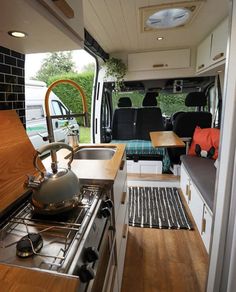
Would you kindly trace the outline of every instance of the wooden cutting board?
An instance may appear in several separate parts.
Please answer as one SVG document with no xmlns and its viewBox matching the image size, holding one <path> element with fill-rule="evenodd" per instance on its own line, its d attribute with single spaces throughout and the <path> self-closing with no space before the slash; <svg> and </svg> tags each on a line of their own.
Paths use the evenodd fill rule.
<svg viewBox="0 0 236 292">
<path fill-rule="evenodd" d="M 34 168 L 33 163 L 33 157 L 35 153 L 35 150 L 29 139 L 25 130 L 17 114 L 14 110 L 7 110 L 5 111 L 1 110 L 0 113 L 0 183 L 0 215 L 10 206 L 18 199 L 24 195 L 28 190 L 24 187 L 24 183 L 27 179 L 27 174 L 37 174 Z"/>
</svg>

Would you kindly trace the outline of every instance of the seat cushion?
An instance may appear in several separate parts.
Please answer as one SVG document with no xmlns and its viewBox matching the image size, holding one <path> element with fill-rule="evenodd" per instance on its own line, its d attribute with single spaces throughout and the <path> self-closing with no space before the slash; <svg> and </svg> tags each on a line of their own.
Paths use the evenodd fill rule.
<svg viewBox="0 0 236 292">
<path fill-rule="evenodd" d="M 154 148 L 152 145 L 151 141 L 143 140 L 112 140 L 111 143 L 114 144 L 126 144 L 126 156 L 134 158 L 136 160 L 156 160 L 155 158 L 159 158 L 157 160 L 161 160 L 159 159 L 161 158 L 163 165 L 163 172 L 168 172 L 170 167 L 170 160 L 167 152 L 165 148 Z"/>
<path fill-rule="evenodd" d="M 181 160 L 184 166 L 191 178 L 193 182 L 196 186 L 210 209 L 213 210 L 214 199 L 215 185 L 216 173 L 216 169 L 214 165 L 214 160 L 199 157 L 186 155 L 182 155 Z"/>
</svg>

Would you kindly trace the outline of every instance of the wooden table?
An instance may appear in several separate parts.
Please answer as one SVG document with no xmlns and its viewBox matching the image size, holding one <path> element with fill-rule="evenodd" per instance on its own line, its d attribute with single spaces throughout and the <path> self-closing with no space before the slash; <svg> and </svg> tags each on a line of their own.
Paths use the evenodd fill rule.
<svg viewBox="0 0 236 292">
<path fill-rule="evenodd" d="M 150 135 L 153 147 L 157 148 L 160 147 L 176 148 L 177 147 L 184 147 L 186 146 L 184 142 L 172 131 L 158 131 L 154 132 L 150 132 Z"/>
</svg>

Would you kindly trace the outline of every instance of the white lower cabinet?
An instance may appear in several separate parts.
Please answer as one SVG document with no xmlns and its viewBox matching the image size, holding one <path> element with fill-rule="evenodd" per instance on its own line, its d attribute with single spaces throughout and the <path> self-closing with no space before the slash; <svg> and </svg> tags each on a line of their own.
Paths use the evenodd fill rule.
<svg viewBox="0 0 236 292">
<path fill-rule="evenodd" d="M 204 206 L 203 217 L 202 226 L 201 235 L 206 248 L 209 253 L 210 242 L 211 236 L 212 218 L 211 212 L 207 207 L 205 203 Z"/>
<path fill-rule="evenodd" d="M 192 181 L 190 176 L 187 171 L 183 165 L 181 165 L 181 178 L 180 183 L 181 189 L 188 204 L 190 210 L 192 214 L 198 230 L 200 234 L 206 249 L 208 253 L 209 251 L 211 234 L 212 220 L 212 213 L 198 189 Z"/>
<path fill-rule="evenodd" d="M 183 166 L 182 164 L 181 169 L 181 182 L 180 180 L 181 189 L 184 195 L 185 196 L 187 197 L 188 196 L 189 184 L 189 176 L 186 171 L 184 167 Z"/>
<path fill-rule="evenodd" d="M 125 258 L 126 248 L 128 232 L 128 208 L 126 211 L 125 219 L 123 223 L 122 238 L 121 236 L 120 248 L 118 245 L 117 248 L 118 252 L 117 250 L 118 258 L 117 256 L 118 264 L 118 285 L 120 290 L 121 290 L 123 274 Z"/>
<path fill-rule="evenodd" d="M 114 216 L 115 224 L 116 249 L 116 255 L 117 263 L 116 276 L 114 284 L 113 292 L 121 291 L 123 273 L 125 256 L 128 231 L 128 200 L 127 183 L 126 178 L 127 180 L 127 165 L 125 160 L 123 160 L 122 166 L 119 171 L 113 187 Z"/>
<path fill-rule="evenodd" d="M 188 201 L 189 207 L 193 216 L 199 232 L 201 233 L 202 223 L 204 204 L 197 189 L 196 188 L 193 184 L 190 184 L 189 194 Z"/>
<path fill-rule="evenodd" d="M 132 160 L 128 160 L 127 163 L 127 169 L 128 173 L 136 173 L 141 174 L 148 173 L 161 174 L 162 172 L 162 161 L 158 161 L 142 160 L 135 162 Z"/>
</svg>

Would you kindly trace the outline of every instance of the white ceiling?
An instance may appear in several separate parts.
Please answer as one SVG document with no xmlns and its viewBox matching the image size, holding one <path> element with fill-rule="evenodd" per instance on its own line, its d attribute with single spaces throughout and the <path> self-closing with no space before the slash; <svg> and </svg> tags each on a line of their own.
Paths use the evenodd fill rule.
<svg viewBox="0 0 236 292">
<path fill-rule="evenodd" d="M 228 15 L 228 0 L 208 0 L 204 2 L 197 16 L 188 26 L 174 29 L 145 32 L 141 32 L 141 27 L 139 11 L 139 7 L 144 7 L 161 4 L 183 2 L 183 0 L 108 0 L 83 0 L 84 12 L 84 23 L 86 28 L 89 32 L 108 53 L 133 52 L 147 51 L 171 48 L 178 48 L 191 47 L 196 45 L 222 20 Z M 161 41 L 156 40 L 157 36 L 163 36 L 165 40 Z"/>
<path fill-rule="evenodd" d="M 48 1 L 46 0 L 1 0 L 0 21 L 0 45 L 23 53 L 34 53 L 67 50 L 80 49 L 83 42 L 75 33 L 63 26 L 61 22 L 56 18 L 39 3 Z M 28 34 L 28 38 L 23 39 L 12 38 L 7 32 L 13 30 L 23 31 Z M 69 0 L 76 2 L 79 0 Z"/>
<path fill-rule="evenodd" d="M 84 15 L 84 25 L 87 30 L 108 53 L 131 52 L 136 52 L 169 48 L 182 48 L 195 46 L 222 20 L 227 16 L 229 0 L 206 0 L 198 15 L 189 26 L 176 29 L 146 32 L 142 34 L 139 11 L 139 8 L 165 3 L 184 2 L 180 0 L 66 0 L 74 9 L 75 14 L 81 22 L 82 16 L 82 11 Z M 79 49 L 82 44 L 80 39 L 70 30 L 60 25 L 56 19 L 53 19 L 52 15 L 43 9 L 40 3 L 45 2 L 51 4 L 51 0 L 1 0 L 0 21 L 0 45 L 24 53 L 31 53 Z M 11 30 L 22 30 L 29 34 L 26 39 L 18 39 L 10 37 L 7 32 Z M 158 42 L 155 38 L 160 35 L 164 37 L 164 41 Z M 81 36 L 83 39 L 83 28 L 78 20 Z M 83 1 L 83 9 L 78 9 L 80 1 Z M 78 19 L 74 18 L 75 26 Z"/>
</svg>

